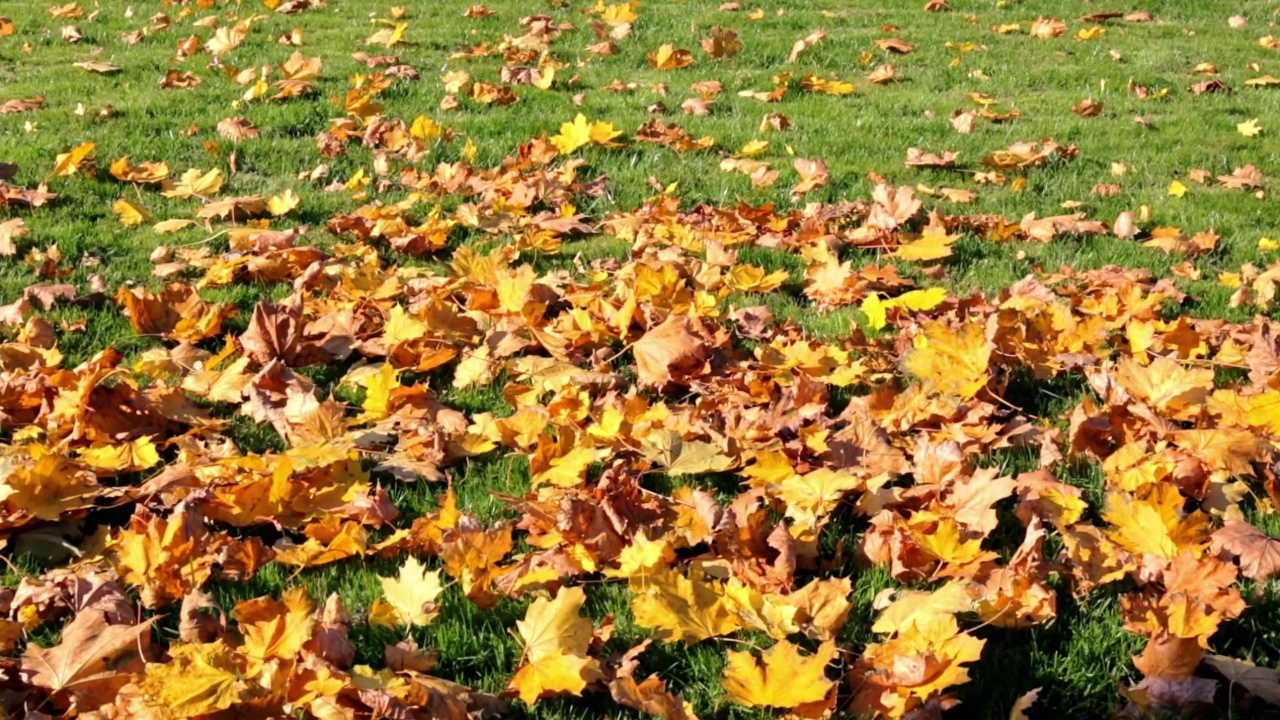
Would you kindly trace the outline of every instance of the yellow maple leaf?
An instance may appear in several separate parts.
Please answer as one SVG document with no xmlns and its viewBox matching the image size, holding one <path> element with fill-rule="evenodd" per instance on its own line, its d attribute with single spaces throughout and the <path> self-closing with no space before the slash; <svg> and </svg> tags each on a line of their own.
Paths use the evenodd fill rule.
<svg viewBox="0 0 1280 720">
<path fill-rule="evenodd" d="M 913 515 L 910 522 L 913 540 L 924 550 L 944 563 L 954 565 L 969 565 L 982 557 L 982 538 L 966 534 L 953 517 L 941 516 L 929 511 L 920 511 Z"/>
<path fill-rule="evenodd" d="M 552 136 L 549 140 L 562 154 L 567 155 L 588 144 L 593 144 L 609 147 L 616 147 L 615 139 L 623 134 L 610 123 L 602 121 L 589 122 L 583 113 L 578 113 L 573 121 L 561 124 L 559 135 Z"/>
<path fill-rule="evenodd" d="M 746 263 L 740 263 L 732 268 L 725 276 L 725 284 L 733 290 L 740 292 L 768 293 L 774 291 L 789 279 L 789 273 L 783 269 L 768 274 L 764 268 Z"/>
<path fill-rule="evenodd" d="M 691 53 L 684 49 L 676 49 L 672 43 L 666 43 L 648 54 L 648 60 L 651 66 L 659 70 L 670 70 L 683 68 L 689 66 L 693 62 Z"/>
<path fill-rule="evenodd" d="M 973 398 L 989 381 L 988 368 L 992 348 L 983 326 L 973 322 L 966 323 L 957 330 L 940 321 L 931 321 L 923 324 L 924 332 L 913 339 L 914 350 L 907 356 L 904 364 L 907 370 L 942 392 L 954 393 L 966 399 Z"/>
<path fill-rule="evenodd" d="M 663 642 L 674 642 L 680 640 L 690 643 L 735 632 L 742 627 L 741 622 L 723 603 L 724 590 L 721 583 L 686 577 L 678 571 L 668 568 L 663 568 L 640 579 L 633 579 L 630 586 L 633 593 L 632 611 L 637 625 L 655 630 L 654 637 Z"/>
<path fill-rule="evenodd" d="M 590 124 L 585 115 L 578 113 L 573 121 L 561 124 L 559 134 L 551 137 L 549 141 L 559 150 L 561 154 L 567 155 L 590 143 L 590 135 L 591 129 Z"/>
<path fill-rule="evenodd" d="M 883 634 L 898 634 L 906 632 L 914 626 L 927 627 L 931 625 L 934 618 L 940 615 L 953 615 L 972 609 L 973 597 L 965 582 L 951 581 L 933 591 L 904 590 L 900 592 L 894 602 L 885 609 L 872 627 L 873 632 Z"/>
<path fill-rule="evenodd" d="M 550 484 L 565 487 L 571 487 L 579 484 L 585 479 L 587 471 L 590 465 L 598 460 L 603 453 L 590 446 L 578 446 L 571 449 L 565 454 L 550 460 L 549 466 L 536 472 L 531 479 L 532 485 L 536 487 L 543 484 Z"/>
<path fill-rule="evenodd" d="M 874 329 L 879 330 L 884 328 L 887 323 L 887 311 L 888 305 L 881 301 L 878 293 L 872 292 L 866 296 L 860 306 L 860 309 L 867 318 L 868 324 Z"/>
<path fill-rule="evenodd" d="M 1183 516 L 1184 499 L 1176 486 L 1166 483 L 1143 485 L 1134 495 L 1120 491 L 1108 493 L 1102 518 L 1114 526 L 1107 533 L 1117 544 L 1138 555 L 1149 553 L 1168 559 L 1174 558 L 1184 549 L 1189 548 L 1198 553 L 1208 541 L 1209 517 L 1198 510 Z"/>
<path fill-rule="evenodd" d="M 669 540 L 665 536 L 652 541 L 643 533 L 639 533 L 633 539 L 631 543 L 620 552 L 617 559 L 618 567 L 605 569 L 605 575 L 612 577 L 634 577 L 648 574 L 676 560 L 676 556 Z"/>
<path fill-rule="evenodd" d="M 1187 194 L 1188 189 L 1182 182 L 1175 180 L 1170 183 L 1167 189 L 1167 194 L 1174 197 L 1181 198 Z"/>
<path fill-rule="evenodd" d="M 383 363 L 376 371 L 363 376 L 361 384 L 366 388 L 366 395 L 362 405 L 367 419 L 380 419 L 386 417 L 389 411 L 392 392 L 401 386 L 398 380 L 398 373 L 390 363 Z"/>
<path fill-rule="evenodd" d="M 287 214 L 297 208 L 300 203 L 300 198 L 296 195 L 292 189 L 287 189 L 280 194 L 272 196 L 267 199 L 267 207 L 270 213 L 274 216 L 282 216 Z"/>
<path fill-rule="evenodd" d="M 151 436 L 146 436 L 126 443 L 111 445 L 101 445 L 83 450 L 80 457 L 83 462 L 99 470 L 122 471 L 137 471 L 152 467 L 161 461 Z"/>
<path fill-rule="evenodd" d="M 169 176 L 169 166 L 163 162 L 143 162 L 136 166 L 130 165 L 128 156 L 124 156 L 112 162 L 109 170 L 112 175 L 123 182 L 146 183 L 159 183 Z"/>
<path fill-rule="evenodd" d="M 193 220 L 178 218 L 176 219 L 169 219 L 158 222 L 151 227 L 154 233 L 161 234 L 167 234 L 180 231 L 193 226 L 197 224 Z"/>
<path fill-rule="evenodd" d="M 415 557 L 410 557 L 404 564 L 396 578 L 382 577 L 380 580 L 387 602 L 397 610 L 403 624 L 419 626 L 429 625 L 436 617 L 438 610 L 435 601 L 443 589 L 438 571 L 428 571 Z"/>
<path fill-rule="evenodd" d="M 173 716 L 186 718 L 210 714 L 223 710 L 240 701 L 245 685 L 240 679 L 233 652 L 221 638 L 212 643 L 176 644 L 169 646 L 168 652 L 171 659 L 165 663 L 151 663 L 146 666 L 146 676 L 140 686 L 150 704 L 164 708 Z"/>
<path fill-rule="evenodd" d="M 273 659 L 293 659 L 311 637 L 314 623 L 312 618 L 313 606 L 304 587 L 296 587 L 282 594 L 281 600 L 265 597 L 244 601 L 236 605 L 231 614 L 239 624 L 244 637 L 244 643 L 240 651 L 248 660 L 245 676 L 251 678 L 262 672 L 266 664 Z"/>
<path fill-rule="evenodd" d="M 798 529 L 815 529 L 821 526 L 827 517 L 846 494 L 864 486 L 865 479 L 847 469 L 819 468 L 803 475 L 792 475 L 777 488 L 777 494 L 786 504 L 786 515 L 795 521 L 793 532 Z"/>
<path fill-rule="evenodd" d="M 1190 419 L 1199 414 L 1214 385 L 1214 371 L 1209 368 L 1188 368 L 1178 361 L 1160 356 L 1146 366 L 1131 358 L 1124 358 L 1117 366 L 1114 373 L 1115 382 L 1132 396 L 1160 412 L 1178 419 Z"/>
<path fill-rule="evenodd" d="M 580 611 L 585 601 L 585 594 L 580 587 L 561 588 L 554 600 L 539 598 L 530 605 L 524 619 L 517 622 L 517 630 L 524 644 L 524 663 L 507 684 L 529 706 L 542 697 L 560 693 L 580 695 L 588 683 L 600 678 L 600 669 L 598 661 L 585 655 L 593 635 L 592 621 L 581 616 Z"/>
<path fill-rule="evenodd" d="M 944 232 L 933 232 L 927 229 L 923 235 L 917 239 L 899 246 L 891 256 L 899 259 L 911 261 L 926 261 L 935 260 L 950 256 L 952 252 L 952 245 L 958 240 L 959 236 L 949 235 Z"/>
<path fill-rule="evenodd" d="M 750 651 L 729 651 L 722 685 L 734 701 L 749 707 L 763 706 L 789 708 L 822 701 L 834 687 L 834 683 L 825 676 L 825 668 L 836 656 L 836 647 L 833 641 L 824 642 L 812 656 L 801 656 L 799 647 L 785 640 L 781 640 L 762 653 L 760 664 Z"/>
<path fill-rule="evenodd" d="M 111 208 L 113 212 L 118 218 L 122 226 L 129 227 L 134 227 L 150 219 L 150 214 L 142 207 L 129 200 L 122 198 L 117 200 L 112 204 Z"/>
<path fill-rule="evenodd" d="M 79 145 L 65 153 L 60 153 L 56 156 L 54 172 L 55 176 L 72 176 L 78 173 L 85 162 L 96 147 L 96 143 L 87 142 Z"/>
<path fill-rule="evenodd" d="M 162 195 L 166 197 L 184 199 L 194 197 L 204 198 L 218 193 L 222 186 L 224 178 L 221 170 L 215 168 L 207 172 L 192 168 L 184 172 L 176 183 L 166 180 L 163 185 Z"/>
<path fill-rule="evenodd" d="M 1259 125 L 1257 117 L 1243 122 L 1238 123 L 1236 127 L 1238 132 L 1243 136 L 1247 138 L 1257 137 L 1264 129 Z"/>
</svg>

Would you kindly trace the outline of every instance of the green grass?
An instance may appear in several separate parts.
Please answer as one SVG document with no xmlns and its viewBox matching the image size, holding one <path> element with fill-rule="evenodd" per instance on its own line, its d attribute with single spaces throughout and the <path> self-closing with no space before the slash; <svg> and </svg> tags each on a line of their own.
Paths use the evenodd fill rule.
<svg viewBox="0 0 1280 720">
<path fill-rule="evenodd" d="M 1257 46 L 1275 3 L 1136 0 L 1123 9 L 1153 11 L 1150 24 L 1110 23 L 1103 38 L 1076 42 L 1074 15 L 1107 8 L 1075 3 L 952 0 L 953 12 L 923 13 L 921 0 L 764 2 L 764 19 L 717 11 L 719 0 L 641 3 L 635 33 L 620 42 L 621 54 L 602 60 L 581 52 L 590 39 L 588 3 L 491 1 L 496 17 L 465 20 L 463 4 L 401 0 L 409 8 L 407 42 L 390 50 L 422 73 L 419 82 L 399 82 L 381 97 L 388 117 L 429 116 L 475 141 L 477 165 L 495 165 L 530 137 L 553 134 L 578 111 L 631 133 L 649 118 L 644 108 L 660 99 L 675 111 L 665 118 L 731 152 L 758 137 L 772 142 L 762 157 L 783 172 L 775 187 L 755 190 L 745 176 L 719 171 L 720 152 L 676 153 L 638 142 L 620 150 L 585 149 L 582 178 L 608 175 L 608 192 L 579 208 L 595 218 L 632 209 L 654 194 L 648 178 L 677 185 L 683 204 L 790 203 L 791 156 L 825 159 L 832 182 L 801 202 L 869 198 L 872 171 L 897 184 L 957 187 L 978 193 L 972 205 L 944 207 L 951 212 L 1054 215 L 1070 200 L 1099 220 L 1149 205 L 1153 224 L 1220 233 L 1219 249 L 1195 261 L 1203 279 L 1174 281 L 1192 298 L 1180 311 L 1195 317 L 1246 320 L 1253 310 L 1227 307 L 1230 291 L 1215 285 L 1219 273 L 1278 258 L 1257 251 L 1257 239 L 1280 233 L 1275 200 L 1187 181 L 1192 168 L 1222 175 L 1251 162 L 1270 175 L 1280 168 L 1280 89 L 1247 88 L 1245 79 L 1280 71 L 1280 54 Z M 0 260 L 0 302 L 9 303 L 35 282 L 69 282 L 84 289 L 93 273 L 105 275 L 110 293 L 126 282 L 160 288 L 148 257 L 157 246 L 198 244 L 218 229 L 193 228 L 168 237 L 119 225 L 109 206 L 134 192 L 105 171 L 115 157 L 168 161 L 175 175 L 189 167 L 224 169 L 233 196 L 295 189 L 303 205 L 286 223 L 309 225 L 309 240 L 325 248 L 337 241 L 322 230 L 332 216 L 362 203 L 294 179 L 324 160 L 332 167 L 327 183 L 371 167 L 371 152 L 355 143 L 340 158 L 321 159 L 314 138 L 343 113 L 339 103 L 353 74 L 371 72 L 349 56 L 370 33 L 390 5 L 338 1 L 292 17 L 266 12 L 243 45 L 224 59 L 240 68 L 281 63 L 293 50 L 270 39 L 301 27 L 305 55 L 325 58 L 316 96 L 276 103 L 237 103 L 244 88 L 206 65 L 208 54 L 173 63 L 174 44 L 194 30 L 185 24 L 126 45 L 120 34 L 143 27 L 159 5 L 105 0 L 94 19 L 56 20 L 37 1 L 5 3 L 18 33 L 0 40 L 0 100 L 44 96 L 43 110 L 0 117 L 0 160 L 20 166 L 14 182 L 29 187 L 45 181 L 60 197 L 44 208 L 19 213 L 31 232 L 17 257 Z M 1114 592 L 1076 603 L 1063 591 L 1057 619 L 1029 631 L 983 629 L 987 650 L 959 692 L 963 717 L 1006 717 L 1017 696 L 1043 686 L 1040 703 L 1054 717 L 1106 717 L 1122 703 L 1118 688 L 1137 679 L 1129 657 L 1141 649 L 1141 638 L 1123 632 Z M 941 283 L 956 293 L 994 292 L 1039 268 L 1145 267 L 1164 278 L 1183 259 L 1108 236 L 1004 244 L 962 239 Z M 462 46 L 521 33 L 516 19 L 541 12 L 580 28 L 553 47 L 577 84 L 544 92 L 517 86 L 518 104 L 483 108 L 463 99 L 459 110 L 441 113 L 441 72 L 464 69 L 478 80 L 497 82 L 500 59 L 449 59 Z M 411 632 L 416 642 L 440 650 L 440 675 L 490 691 L 500 691 L 521 657 L 512 629 L 526 603 L 505 600 L 493 611 L 474 608 L 455 587 L 446 594 L 438 622 Z M 358 617 L 379 593 L 378 575 L 392 575 L 398 561 L 364 558 L 300 572 L 270 564 L 247 583 L 214 583 L 222 607 L 303 582 L 317 598 L 338 591 Z M 658 671 L 707 718 L 766 717 L 728 703 L 719 684 L 725 648 L 706 644 L 654 647 L 644 657 L 642 672 Z M 792 274 L 781 292 L 734 297 L 732 305 L 764 304 L 815 337 L 842 338 L 865 319 L 853 306 L 822 313 L 802 294 L 804 262 L 784 251 L 747 247 L 740 260 Z M 135 335 L 114 304 L 63 306 L 40 314 L 55 324 L 87 318 L 86 331 L 58 333 L 68 368 L 113 345 L 131 358 L 161 342 Z M 463 508 L 489 521 L 511 515 L 494 493 L 519 494 L 528 488 L 528 460 L 495 452 L 448 469 Z M 973 182 L 978 158 L 1018 141 L 1050 138 L 1080 147 L 1080 157 L 1029 171 L 1022 192 Z M 1280 660 L 1277 588 L 1261 586 L 1249 611 L 1214 637 L 1215 650 L 1274 667 Z M 858 92 L 843 98 L 794 91 L 776 106 L 737 96 L 741 89 L 763 90 L 784 69 L 852 80 Z M 883 570 L 850 566 L 857 602 L 840 640 L 854 654 L 871 641 L 872 598 L 893 583 Z M 1008 398 L 1056 425 L 1086 391 L 1082 381 L 1043 385 L 1028 379 Z M 625 587 L 608 583 L 592 586 L 588 610 L 595 619 L 612 613 L 618 629 L 607 650 L 620 652 L 647 635 L 631 619 Z M 524 257 L 540 270 L 567 266 L 571 258 L 627 258 L 629 247 L 615 238 L 594 236 L 567 242 L 560 256 Z M 503 377 L 484 390 L 451 391 L 446 374 L 432 384 L 444 403 L 467 412 L 510 413 L 502 397 Z M 956 109 L 977 109 L 969 94 L 986 93 L 1021 116 L 1004 125 L 979 121 L 972 135 L 958 135 L 946 121 Z M 202 293 L 241 309 L 227 330 L 241 332 L 257 301 L 286 295 L 288 287 L 240 283 Z M 403 525 L 437 506 L 441 486 L 387 482 Z M 548 718 L 631 717 L 590 697 L 542 702 L 528 714 Z M 97 143 L 98 172 L 91 177 L 52 178 L 54 155 L 87 140 Z M 1068 36 L 1052 40 L 993 33 L 996 24 L 1031 21 L 1043 13 L 1069 20 Z M 738 29 L 745 47 L 735 58 L 711 61 L 696 45 L 713 24 Z M 274 431 L 234 415 L 226 432 L 247 452 L 284 448 Z M 686 117 L 676 110 L 692 82 L 711 79 L 726 86 L 707 117 Z M 360 663 L 375 664 L 398 634 L 357 622 L 350 631 Z M 902 166 L 907 147 L 959 151 L 963 170 L 915 170 Z M 665 41 L 694 50 L 692 68 L 658 73 L 644 55 Z M 1194 96 L 1187 91 L 1199 62 L 1214 62 L 1234 92 Z M 64 258 L 58 279 L 38 280 L 21 255 L 56 244 Z M 236 145 L 216 136 L 216 123 L 235 114 L 249 117 L 263 137 Z M 1101 502 L 1102 475 L 1095 465 L 1078 464 L 1065 474 L 1096 508 Z M 146 191 L 140 200 L 156 219 L 189 216 L 194 205 Z M 194 71 L 205 80 L 196 90 L 161 90 L 157 83 L 170 67 Z M 852 547 L 865 526 L 843 509 L 830 530 Z M 872 86 L 863 77 L 882 61 L 896 65 L 901 82 Z M 787 65 L 791 44 L 817 27 L 828 37 Z M 891 57 L 873 44 L 894 35 L 916 44 L 910 55 Z M 793 122 L 786 133 L 759 132 L 761 117 L 781 111 Z M 1128 81 L 1170 91 L 1167 99 L 1145 101 L 1126 91 Z M 114 62 L 121 72 L 97 76 L 71 66 L 86 59 Z M 1079 118 L 1070 107 L 1088 96 L 1105 103 L 1101 117 Z M 441 146 L 423 166 L 458 159 L 462 140 Z M 1256 116 L 1267 131 L 1259 138 L 1242 138 L 1235 124 Z M 436 266 L 448 257 L 412 258 L 385 251 L 390 263 Z M 953 68 L 947 42 L 979 44 Z M 72 45 L 59 38 L 60 25 L 77 24 L 85 39 Z M 640 83 L 631 94 L 599 90 L 615 78 Z M 327 368 L 311 376 L 327 391 L 343 373 Z M 1010 455 L 983 460 L 1023 470 L 1030 459 Z M 1251 18 L 1248 30 L 1229 30 L 1225 17 L 1238 12 Z M 1169 197 L 1165 188 L 1179 178 L 1191 188 L 1186 198 Z M 456 242 L 490 246 L 506 240 L 460 234 Z M 1112 198 L 1090 194 L 1095 183 L 1121 183 Z M 849 254 L 856 267 L 879 258 L 873 250 Z M 1132 173 L 1116 179 L 1108 173 L 1111 162 L 1126 162 Z M 193 16 L 237 12 L 237 4 L 223 3 Z M 395 188 L 377 197 L 390 204 L 406 194 Z M 228 248 L 222 236 L 205 243 L 215 253 Z M 106 104 L 116 111 L 104 121 L 93 117 Z M 1269 532 L 1280 533 L 1275 514 L 1264 518 Z M 263 9 L 246 1 L 240 16 Z M 665 97 L 648 86 L 666 83 Z"/>
</svg>

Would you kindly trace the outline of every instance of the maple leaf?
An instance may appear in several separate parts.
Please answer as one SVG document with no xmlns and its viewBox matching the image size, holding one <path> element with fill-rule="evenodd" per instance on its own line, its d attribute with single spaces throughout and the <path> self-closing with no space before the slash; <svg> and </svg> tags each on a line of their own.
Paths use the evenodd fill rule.
<svg viewBox="0 0 1280 720">
<path fill-rule="evenodd" d="M 168 650 L 170 658 L 169 662 L 149 664 L 146 669 L 146 676 L 140 686 L 153 705 L 165 708 L 176 717 L 195 717 L 226 709 L 240 701 L 246 689 L 239 676 L 234 653 L 221 638 L 207 644 L 184 643 L 171 645 Z"/>
<path fill-rule="evenodd" d="M 677 49 L 673 44 L 667 43 L 662 45 L 656 50 L 649 53 L 647 57 L 650 65 L 659 70 L 671 70 L 684 68 L 692 64 L 693 60 L 691 53 L 685 49 Z"/>
<path fill-rule="evenodd" d="M 849 598 L 852 591 L 852 579 L 846 578 L 815 579 L 803 587 L 785 596 L 785 603 L 797 609 L 793 620 L 804 629 L 804 634 L 814 640 L 823 641 L 833 640 L 844 625 L 853 605 Z"/>
<path fill-rule="evenodd" d="M 913 45 L 899 38 L 886 38 L 874 41 L 878 47 L 885 51 L 897 54 L 907 54 L 915 50 Z"/>
<path fill-rule="evenodd" d="M 59 153 L 56 157 L 54 171 L 55 176 L 73 176 L 80 172 L 88 162 L 91 154 L 96 148 L 96 143 L 90 142 L 85 142 L 64 153 Z"/>
<path fill-rule="evenodd" d="M 75 616 L 63 629 L 60 644 L 44 649 L 31 643 L 20 660 L 20 669 L 29 684 L 49 690 L 64 708 L 68 698 L 78 707 L 95 708 L 111 702 L 120 688 L 142 670 L 146 651 L 150 644 L 152 619 L 136 625 L 109 624 L 103 611 L 87 608 Z"/>
<path fill-rule="evenodd" d="M 142 207 L 129 200 L 122 198 L 117 200 L 112 204 L 111 209 L 117 216 L 122 226 L 129 227 L 135 227 L 146 221 L 151 219 L 150 214 Z"/>
<path fill-rule="evenodd" d="M 827 185 L 830 178 L 825 162 L 819 159 L 796 158 L 793 162 L 793 167 L 800 176 L 800 181 L 791 189 L 791 196 L 794 198 Z"/>
<path fill-rule="evenodd" d="M 834 683 L 825 676 L 825 667 L 835 659 L 836 649 L 834 641 L 826 641 L 810 656 L 801 656 L 799 647 L 785 640 L 780 640 L 762 653 L 759 663 L 750 651 L 729 651 L 724 677 L 722 683 L 730 698 L 739 703 L 751 707 L 765 706 L 784 708 L 795 708 L 823 701 L 834 687 Z"/>
<path fill-rule="evenodd" d="M 1086 98 L 1072 107 L 1072 111 L 1076 114 L 1082 117 L 1095 117 L 1101 114 L 1103 107 L 1102 103 L 1091 98 Z"/>
<path fill-rule="evenodd" d="M 128 161 L 128 155 L 118 159 L 111 164 L 110 169 L 112 176 L 124 182 L 131 182 L 147 184 L 160 183 L 169 176 L 169 168 L 166 162 L 143 162 L 136 166 L 130 165 Z"/>
<path fill-rule="evenodd" d="M 803 76 L 800 82 L 801 88 L 808 92 L 841 96 L 846 96 L 854 93 L 855 89 L 852 83 L 823 78 L 811 73 Z"/>
<path fill-rule="evenodd" d="M 1184 501 L 1176 487 L 1168 484 L 1143 485 L 1134 496 L 1123 492 L 1109 492 L 1103 518 L 1115 527 L 1107 532 L 1119 545 L 1137 554 L 1148 553 L 1167 559 L 1175 557 L 1185 548 L 1199 549 L 1208 543 L 1208 517 L 1198 510 L 1183 516 L 1182 508 Z"/>
<path fill-rule="evenodd" d="M 637 683 L 633 676 L 638 664 L 637 658 L 649 645 L 651 640 L 646 640 L 639 645 L 627 651 L 623 656 L 619 667 L 613 679 L 609 681 L 610 694 L 617 703 L 669 720 L 698 720 L 690 704 L 667 690 L 666 684 L 656 673 Z"/>
<path fill-rule="evenodd" d="M 1124 358 L 1115 369 L 1115 381 L 1135 398 L 1147 403 L 1157 410 L 1179 419 L 1189 419 L 1197 414 L 1213 388 L 1213 370 L 1206 368 L 1188 368 L 1173 359 L 1161 357 L 1144 366 L 1131 358 Z"/>
<path fill-rule="evenodd" d="M 19 217 L 0 222 L 0 256 L 11 257 L 18 252 L 16 240 L 30 234 L 30 230 L 26 227 L 23 219 Z"/>
<path fill-rule="evenodd" d="M 217 125 L 217 130 L 220 136 L 233 142 L 239 142 L 260 137 L 261 133 L 253 123 L 243 117 L 221 119 Z"/>
<path fill-rule="evenodd" d="M 664 642 L 682 641 L 691 643 L 734 632 L 742 627 L 739 618 L 732 613 L 723 601 L 723 586 L 716 582 L 703 581 L 694 577 L 687 578 L 675 569 L 661 568 L 654 573 L 632 579 L 631 586 L 633 594 L 632 611 L 638 626 L 656 629 L 655 637 Z"/>
<path fill-rule="evenodd" d="M 429 571 L 415 558 L 411 557 L 405 561 L 397 578 L 380 578 L 384 595 L 389 603 L 393 606 L 404 624 L 419 626 L 429 625 L 439 613 L 435 601 L 442 590 L 438 571 Z"/>
<path fill-rule="evenodd" d="M 951 256 L 953 244 L 958 240 L 959 236 L 946 234 L 945 230 L 934 229 L 931 225 L 918 239 L 901 244 L 894 252 L 892 256 L 899 259 L 911 261 L 929 261 Z"/>
<path fill-rule="evenodd" d="M 824 40 L 826 36 L 825 32 L 821 30 L 816 30 L 811 32 L 803 38 L 795 41 L 786 61 L 793 64 L 797 59 L 800 53 Z"/>
<path fill-rule="evenodd" d="M 743 46 L 738 37 L 738 33 L 734 30 L 723 28 L 717 25 L 711 28 L 711 37 L 701 40 L 701 45 L 705 52 L 713 58 L 726 58 L 731 57 L 741 51 Z"/>
<path fill-rule="evenodd" d="M 162 193 L 165 197 L 182 199 L 194 197 L 204 198 L 218 193 L 223 185 L 224 177 L 221 170 L 215 168 L 207 172 L 192 168 L 184 172 L 176 183 L 166 180 L 163 185 Z"/>
<path fill-rule="evenodd" d="M 803 475 L 792 475 L 777 486 L 776 493 L 786 504 L 786 515 L 796 521 L 796 527 L 817 529 L 845 495 L 854 490 L 864 487 L 866 480 L 847 470 L 834 470 L 827 468 L 819 468 Z"/>
<path fill-rule="evenodd" d="M 986 386 L 989 378 L 988 371 L 991 347 L 982 326 L 974 323 L 966 323 L 957 330 L 940 321 L 930 321 L 923 325 L 924 332 L 913 339 L 914 350 L 906 357 L 904 364 L 907 370 L 941 391 L 954 393 L 970 399 Z"/>
<path fill-rule="evenodd" d="M 296 195 L 292 189 L 286 189 L 283 193 L 269 197 L 267 200 L 267 207 L 269 212 L 274 216 L 282 216 L 291 212 L 300 205 L 300 198 Z"/>
<path fill-rule="evenodd" d="M 110 63 L 95 61 L 74 62 L 72 66 L 99 74 L 113 74 L 118 72 L 122 69 L 120 67 Z"/>
<path fill-rule="evenodd" d="M 137 332 L 144 334 L 159 334 L 191 342 L 196 342 L 221 333 L 221 322 L 237 313 L 234 305 L 205 302 L 190 285 L 175 283 L 168 286 L 158 296 L 142 288 L 129 289 L 122 286 L 116 296 L 116 302 L 122 305 L 131 324 Z"/>
<path fill-rule="evenodd" d="M 1060 20 L 1041 17 L 1032 23 L 1029 33 L 1032 37 L 1036 37 L 1042 39 L 1049 39 L 1061 36 L 1066 30 L 1066 23 Z"/>
<path fill-rule="evenodd" d="M 248 660 L 245 675 L 249 678 L 257 677 L 272 659 L 292 660 L 307 641 L 311 639 L 314 622 L 312 617 L 313 605 L 304 587 L 296 587 L 285 592 L 280 600 L 266 597 L 239 602 L 232 611 L 232 616 L 239 624 L 245 638 L 241 651 Z"/>
<path fill-rule="evenodd" d="M 1247 138 L 1255 137 L 1262 133 L 1263 128 L 1259 125 L 1257 117 L 1240 123 L 1236 126 L 1238 133 Z"/>
<path fill-rule="evenodd" d="M 247 34 L 246 28 L 240 24 L 233 26 L 224 26 L 216 29 L 212 38 L 205 44 L 205 48 L 216 57 L 227 53 L 233 50 L 243 43 Z"/>
<path fill-rule="evenodd" d="M 1223 550 L 1238 558 L 1241 574 L 1248 578 L 1256 580 L 1266 580 L 1280 575 L 1280 541 L 1272 538 L 1248 523 L 1238 520 L 1230 520 L 1212 535 L 1212 546 L 1216 551 Z"/>
<path fill-rule="evenodd" d="M 197 225 L 193 220 L 178 218 L 180 219 L 171 219 L 160 221 L 152 226 L 152 231 L 158 234 L 167 234 L 177 232 Z"/>
<path fill-rule="evenodd" d="M 704 340 L 693 332 L 694 324 L 687 315 L 671 315 L 659 325 L 651 329 L 632 345 L 632 350 L 635 358 L 637 375 L 640 381 L 647 385 L 660 388 L 674 381 L 676 377 L 693 374 L 701 370 L 710 354 L 710 349 Z"/>
<path fill-rule="evenodd" d="M 572 122 L 562 124 L 558 135 L 552 136 L 549 140 L 562 155 L 567 155 L 586 145 L 592 144 L 608 147 L 619 147 L 614 138 L 621 136 L 622 132 L 614 128 L 612 124 L 601 121 L 589 122 L 582 113 L 578 113 Z"/>
<path fill-rule="evenodd" d="M 517 621 L 517 630 L 524 645 L 524 663 L 510 680 L 507 687 L 528 705 L 532 705 L 541 697 L 561 693 L 580 695 L 587 685 L 600 677 L 599 661 L 586 655 L 592 636 L 592 622 L 579 614 L 586 597 L 580 587 L 561 588 L 553 600 L 539 598 L 529 606 L 524 619 Z"/>
<path fill-rule="evenodd" d="M 1274 705 L 1280 705 L 1280 671 L 1270 668 L 1259 667 L 1252 662 L 1218 655 L 1211 655 L 1204 659 L 1207 664 L 1233 684 L 1241 686 L 1254 696 Z"/>
<path fill-rule="evenodd" d="M 885 63 L 878 66 L 867 76 L 867 80 L 874 84 L 885 84 L 895 82 L 900 78 L 894 65 Z"/>
<path fill-rule="evenodd" d="M 905 165 L 909 167 L 929 167 L 944 168 L 953 166 L 958 158 L 959 153 L 949 151 L 945 152 L 940 156 L 934 153 L 929 153 L 919 148 L 912 147 L 907 150 Z"/>
</svg>

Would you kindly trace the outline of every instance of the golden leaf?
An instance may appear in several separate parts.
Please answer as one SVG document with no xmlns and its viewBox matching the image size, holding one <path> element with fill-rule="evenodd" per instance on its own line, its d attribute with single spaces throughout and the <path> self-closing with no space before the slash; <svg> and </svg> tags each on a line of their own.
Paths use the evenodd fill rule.
<svg viewBox="0 0 1280 720">
<path fill-rule="evenodd" d="M 599 661 L 585 656 L 592 637 L 592 622 L 579 614 L 586 596 L 580 587 L 561 588 L 554 600 L 539 598 L 531 604 L 523 620 L 517 621 L 517 630 L 524 644 L 524 663 L 507 684 L 529 706 L 540 698 L 551 694 L 568 693 L 579 696 L 589 683 L 600 677 Z"/>
<path fill-rule="evenodd" d="M 825 676 L 825 668 L 835 659 L 836 649 L 834 641 L 824 642 L 812 656 L 801 656 L 799 647 L 785 640 L 781 640 L 762 653 L 759 663 L 750 651 L 729 651 L 725 673 L 722 683 L 730 698 L 739 703 L 751 707 L 765 706 L 783 708 L 791 708 L 823 701 L 835 684 Z"/>
</svg>

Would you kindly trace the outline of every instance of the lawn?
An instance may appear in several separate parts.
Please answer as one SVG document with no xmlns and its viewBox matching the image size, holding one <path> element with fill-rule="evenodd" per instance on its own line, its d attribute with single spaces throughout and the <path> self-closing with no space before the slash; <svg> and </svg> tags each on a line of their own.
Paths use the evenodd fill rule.
<svg viewBox="0 0 1280 720">
<path fill-rule="evenodd" d="M 1272 177 L 1280 166 L 1280 41 L 1269 2 L 960 0 L 857 2 L 405 2 L 397 6 L 334 0 L 34 3 L 0 4 L 0 548 L 7 569 L 0 601 L 0 706 L 8 716 L 420 718 L 437 717 L 1280 717 L 1280 488 L 1280 350 L 1274 325 L 1280 234 Z"/>
</svg>

